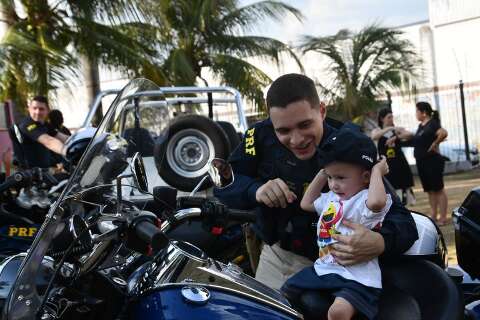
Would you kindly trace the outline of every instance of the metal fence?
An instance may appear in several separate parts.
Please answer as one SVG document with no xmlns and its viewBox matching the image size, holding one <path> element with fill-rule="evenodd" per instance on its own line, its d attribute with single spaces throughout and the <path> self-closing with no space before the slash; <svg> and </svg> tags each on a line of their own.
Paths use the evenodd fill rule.
<svg viewBox="0 0 480 320">
<path fill-rule="evenodd" d="M 453 162 L 459 162 L 467 160 L 467 154 L 466 149 L 469 149 L 469 158 L 475 164 L 478 160 L 478 155 L 476 151 L 480 145 L 480 82 L 470 82 L 463 85 L 465 113 L 465 126 L 463 120 L 462 111 L 461 88 L 460 82 L 455 85 L 431 88 L 421 89 L 414 95 L 404 93 L 392 95 L 392 108 L 396 125 L 405 127 L 411 131 L 415 132 L 418 125 L 415 115 L 415 103 L 419 101 L 426 101 L 430 103 L 434 109 L 439 111 L 442 126 L 447 130 L 449 134 L 447 140 L 440 145 L 440 152 L 447 157 Z M 413 151 L 406 148 L 405 152 L 410 163 L 415 163 L 413 156 Z M 468 137 L 465 141 L 465 131 Z"/>
</svg>

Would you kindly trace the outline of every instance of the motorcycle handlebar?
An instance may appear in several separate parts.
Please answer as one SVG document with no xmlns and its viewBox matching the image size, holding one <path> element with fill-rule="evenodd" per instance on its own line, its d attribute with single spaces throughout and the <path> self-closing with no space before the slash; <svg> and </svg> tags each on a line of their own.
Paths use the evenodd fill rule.
<svg viewBox="0 0 480 320">
<path fill-rule="evenodd" d="M 9 189 L 10 188 L 15 186 L 18 182 L 13 179 L 8 179 L 7 177 L 7 179 L 4 183 L 0 184 L 0 193 L 1 193 Z"/>
<path fill-rule="evenodd" d="M 256 222 L 256 216 L 255 212 L 246 210 L 228 209 L 226 211 L 229 219 L 241 222 L 252 222 L 252 223 Z"/>
<path fill-rule="evenodd" d="M 180 209 L 184 209 L 189 208 L 196 207 L 201 208 L 207 200 L 208 199 L 201 197 L 193 197 L 187 196 L 189 197 L 181 197 L 177 198 L 177 208 Z"/>
<path fill-rule="evenodd" d="M 157 251 L 164 248 L 168 243 L 168 239 L 162 231 L 150 220 L 142 220 L 135 224 L 134 229 L 137 236 L 142 240 L 151 245 L 153 250 Z"/>
<path fill-rule="evenodd" d="M 229 208 L 223 204 L 217 201 L 206 198 L 200 197 L 179 197 L 177 200 L 177 208 L 183 209 L 188 208 L 196 207 L 201 209 L 203 214 L 208 216 L 217 215 L 220 219 L 222 215 L 226 216 L 228 220 L 234 220 L 240 222 L 256 222 L 256 216 L 255 212 L 246 210 L 241 210 Z"/>
<path fill-rule="evenodd" d="M 31 176 L 32 175 L 19 171 L 21 172 L 17 172 L 12 175 L 8 177 L 4 183 L 0 184 L 0 193 L 5 191 L 12 187 L 19 186 L 23 186 Z"/>
<path fill-rule="evenodd" d="M 51 184 L 51 185 L 55 185 L 59 183 L 57 179 L 51 174 L 47 170 L 39 168 L 32 168 L 34 169 L 25 170 L 16 172 L 12 175 L 8 177 L 4 183 L 0 184 L 0 193 L 5 191 L 12 187 L 24 187 L 30 185 L 33 181 L 42 182 L 47 182 Z"/>
</svg>

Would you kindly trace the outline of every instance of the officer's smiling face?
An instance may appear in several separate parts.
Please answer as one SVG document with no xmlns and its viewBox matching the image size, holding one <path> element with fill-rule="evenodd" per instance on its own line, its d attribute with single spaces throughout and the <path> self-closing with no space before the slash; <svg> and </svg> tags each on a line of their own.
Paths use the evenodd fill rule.
<svg viewBox="0 0 480 320">
<path fill-rule="evenodd" d="M 34 121 L 43 123 L 46 121 L 48 114 L 49 110 L 46 104 L 45 103 L 34 100 L 33 100 L 29 103 L 28 108 L 29 114 L 30 116 Z"/>
<path fill-rule="evenodd" d="M 298 158 L 302 160 L 310 159 L 315 154 L 316 148 L 319 144 L 323 135 L 323 123 L 326 113 L 325 107 L 322 103 L 319 107 L 313 107 L 305 99 L 288 104 L 285 108 L 275 107 L 270 107 L 270 116 L 276 135 L 280 142 L 290 150 Z"/>
</svg>

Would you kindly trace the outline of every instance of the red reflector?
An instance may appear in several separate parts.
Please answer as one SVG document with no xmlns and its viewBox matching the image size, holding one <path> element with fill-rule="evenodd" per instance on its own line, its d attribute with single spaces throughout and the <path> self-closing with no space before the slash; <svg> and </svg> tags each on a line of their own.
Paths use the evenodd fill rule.
<svg viewBox="0 0 480 320">
<path fill-rule="evenodd" d="M 221 227 L 212 227 L 211 232 L 211 233 L 215 235 L 219 235 L 223 233 L 223 228 Z"/>
</svg>

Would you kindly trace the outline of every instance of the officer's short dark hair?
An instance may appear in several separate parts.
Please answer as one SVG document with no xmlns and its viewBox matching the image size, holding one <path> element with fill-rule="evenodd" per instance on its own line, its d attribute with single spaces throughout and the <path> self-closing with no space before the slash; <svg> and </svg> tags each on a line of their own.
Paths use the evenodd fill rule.
<svg viewBox="0 0 480 320">
<path fill-rule="evenodd" d="M 284 108 L 288 105 L 294 102 L 305 100 L 313 107 L 319 106 L 320 102 L 314 81 L 308 77 L 301 74 L 291 73 L 280 76 L 272 83 L 267 93 L 266 102 L 268 109 L 275 107 Z"/>
<path fill-rule="evenodd" d="M 44 96 L 39 95 L 32 97 L 32 101 L 35 101 L 46 104 L 47 108 L 49 108 L 48 98 Z"/>
</svg>

